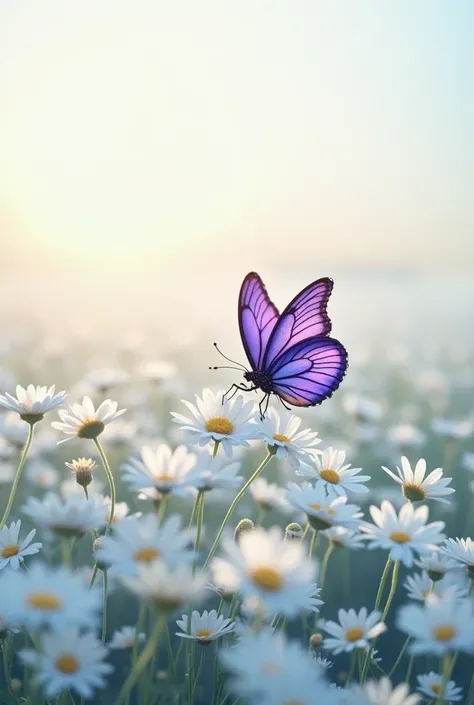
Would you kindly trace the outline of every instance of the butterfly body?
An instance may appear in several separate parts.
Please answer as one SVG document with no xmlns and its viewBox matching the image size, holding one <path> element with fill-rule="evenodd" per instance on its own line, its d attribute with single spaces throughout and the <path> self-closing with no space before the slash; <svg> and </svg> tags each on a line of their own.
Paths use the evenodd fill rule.
<svg viewBox="0 0 474 705">
<path fill-rule="evenodd" d="M 267 372 L 259 370 L 249 371 L 244 373 L 244 379 L 252 383 L 254 387 L 262 390 L 265 394 L 269 394 L 273 393 L 273 381 L 271 377 Z"/>
</svg>

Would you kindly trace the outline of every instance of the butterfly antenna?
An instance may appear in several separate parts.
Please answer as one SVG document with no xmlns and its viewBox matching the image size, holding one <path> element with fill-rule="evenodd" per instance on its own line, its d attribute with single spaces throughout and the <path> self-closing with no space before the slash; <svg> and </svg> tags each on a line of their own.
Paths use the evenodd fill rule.
<svg viewBox="0 0 474 705">
<path fill-rule="evenodd" d="M 238 366 L 238 368 L 245 370 L 243 371 L 248 371 L 246 367 L 240 363 L 233 360 L 229 358 L 225 355 L 222 352 L 219 348 L 216 342 L 213 345 L 221 356 L 233 364 Z M 228 368 L 231 369 L 237 369 L 235 368 Z M 218 368 L 213 368 L 216 369 Z"/>
</svg>

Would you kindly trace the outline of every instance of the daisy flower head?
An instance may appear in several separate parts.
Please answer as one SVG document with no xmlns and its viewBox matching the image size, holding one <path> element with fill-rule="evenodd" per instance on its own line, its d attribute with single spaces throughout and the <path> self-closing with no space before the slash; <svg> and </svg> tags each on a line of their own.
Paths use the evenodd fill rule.
<svg viewBox="0 0 474 705">
<path fill-rule="evenodd" d="M 55 467 L 50 463 L 41 459 L 33 459 L 26 467 L 26 475 L 29 482 L 37 487 L 41 489 L 50 489 L 56 486 L 58 482 L 58 473 Z"/>
<path fill-rule="evenodd" d="M 316 433 L 308 429 L 300 431 L 301 419 L 285 410 L 279 413 L 275 408 L 269 408 L 263 420 L 258 420 L 256 428 L 256 437 L 266 442 L 270 453 L 280 460 L 288 459 L 294 471 L 299 467 L 301 462 L 305 462 L 319 452 L 316 447 L 321 441 Z"/>
<path fill-rule="evenodd" d="M 94 552 L 96 559 L 109 567 L 113 567 L 117 575 L 136 575 L 140 566 L 148 565 L 157 559 L 161 559 L 169 566 L 176 566 L 182 563 L 189 563 L 194 556 L 193 545 L 195 529 L 183 529 L 180 515 L 175 514 L 167 518 L 161 524 L 154 514 L 147 514 L 139 517 L 129 517 L 114 525 L 112 536 L 100 536 L 100 548 Z"/>
<path fill-rule="evenodd" d="M 367 609 L 364 607 L 357 613 L 354 609 L 346 610 L 340 609 L 338 613 L 338 622 L 322 620 L 320 620 L 318 626 L 331 636 L 324 638 L 324 648 L 329 650 L 336 654 L 343 652 L 350 652 L 356 649 L 362 649 L 366 650 L 370 645 L 369 640 L 377 637 L 386 630 L 386 626 L 380 621 L 381 613 L 374 611 L 369 614 Z"/>
<path fill-rule="evenodd" d="M 347 497 L 340 496 L 336 497 L 327 495 L 325 488 L 322 484 L 311 485 L 308 481 L 299 485 L 289 482 L 286 496 L 289 503 L 296 508 L 306 513 L 309 522 L 315 530 L 325 530 L 337 525 L 353 528 L 357 528 L 361 515 L 358 505 L 347 504 Z"/>
<path fill-rule="evenodd" d="M 423 459 L 419 459 L 413 472 L 409 461 L 404 455 L 401 459 L 402 468 L 396 467 L 398 475 L 382 465 L 382 468 L 391 478 L 401 486 L 403 494 L 409 501 L 414 502 L 427 500 L 431 499 L 442 503 L 449 504 L 448 500 L 443 497 L 454 493 L 455 489 L 447 486 L 451 483 L 452 478 L 443 478 L 443 470 L 440 468 L 434 469 L 426 478 L 426 461 Z"/>
<path fill-rule="evenodd" d="M 78 485 L 86 489 L 92 481 L 92 476 L 96 466 L 96 462 L 91 458 L 82 457 L 65 463 L 66 467 L 71 471 Z"/>
<path fill-rule="evenodd" d="M 138 634 L 135 626 L 124 626 L 114 632 L 111 640 L 108 645 L 108 649 L 119 650 L 126 650 L 132 648 L 135 644 L 135 642 L 142 643 L 146 640 L 146 635 L 142 632 Z"/>
<path fill-rule="evenodd" d="M 69 411 L 59 410 L 59 414 L 61 422 L 52 422 L 52 427 L 62 432 L 68 437 L 58 443 L 65 442 L 75 437 L 86 439 L 96 439 L 104 430 L 106 426 L 124 413 L 126 409 L 118 410 L 118 403 L 109 399 L 104 400 L 96 410 L 93 403 L 89 396 L 84 396 L 81 404 L 76 403 L 69 407 Z"/>
<path fill-rule="evenodd" d="M 352 550 L 356 550 L 362 548 L 364 544 L 365 538 L 364 534 L 357 531 L 340 526 L 334 526 L 329 529 L 325 530 L 324 534 L 330 543 L 337 547 L 343 547 Z"/>
<path fill-rule="evenodd" d="M 12 522 L 9 527 L 5 525 L 0 531 L 0 570 L 7 567 L 18 570 L 24 561 L 24 556 L 37 554 L 42 547 L 42 543 L 31 543 L 36 533 L 36 529 L 31 530 L 23 540 L 19 538 L 21 527 L 21 519 L 16 522 Z"/>
<path fill-rule="evenodd" d="M 41 526 L 52 531 L 61 536 L 67 537 L 80 536 L 102 526 L 104 522 L 104 500 L 96 499 L 87 500 L 83 494 L 75 494 L 65 499 L 54 493 L 49 492 L 40 499 L 30 496 L 20 510 Z"/>
<path fill-rule="evenodd" d="M 28 425 L 19 417 L 17 413 L 11 411 L 0 418 L 2 436 L 9 444 L 15 448 L 23 448 L 28 438 Z"/>
<path fill-rule="evenodd" d="M 349 696 L 348 700 L 342 702 L 348 705 L 417 705 L 421 699 L 419 695 L 415 694 L 410 694 L 408 685 L 404 683 L 397 686 L 393 687 L 388 677 L 384 677 L 378 681 L 369 681 L 362 686 L 355 685 L 347 689 Z"/>
<path fill-rule="evenodd" d="M 286 498 L 285 490 L 275 483 L 271 483 L 262 477 L 257 477 L 250 486 L 249 491 L 252 498 L 259 507 L 266 510 L 276 509 L 288 514 L 291 508 Z"/>
<path fill-rule="evenodd" d="M 401 509 L 398 515 L 391 504 L 385 500 L 382 504 L 380 509 L 372 505 L 370 511 L 374 524 L 362 522 L 360 527 L 367 537 L 369 549 L 380 548 L 390 550 L 390 554 L 393 561 L 400 561 L 409 568 L 413 565 L 414 555 L 430 554 L 445 537 L 442 531 L 445 526 L 444 522 L 439 521 L 428 524 L 428 508 L 425 504 L 416 509 L 411 503 L 406 503 Z"/>
<path fill-rule="evenodd" d="M 379 421 L 383 414 L 383 410 L 380 404 L 374 399 L 360 395 L 349 393 L 343 399 L 343 407 L 346 412 L 353 417 L 360 423 L 369 423 Z"/>
<path fill-rule="evenodd" d="M 196 395 L 196 405 L 183 401 L 191 415 L 191 418 L 178 413 L 171 412 L 174 422 L 180 425 L 182 431 L 186 431 L 190 437 L 190 442 L 197 444 L 202 447 L 211 444 L 218 444 L 222 446 L 227 457 L 232 457 L 233 447 L 240 446 L 249 447 L 249 440 L 255 439 L 256 426 L 253 420 L 254 401 L 245 402 L 242 395 L 226 400 L 223 389 L 215 393 L 206 388 L 202 394 L 202 398 Z"/>
<path fill-rule="evenodd" d="M 229 539 L 224 539 L 222 543 L 226 558 L 213 558 L 211 565 L 213 580 L 218 586 L 229 591 L 238 590 L 244 598 L 259 598 L 267 613 L 280 613 L 291 619 L 303 611 L 316 611 L 322 601 L 317 598 L 319 591 L 315 584 L 316 565 L 306 558 L 303 546 L 295 541 L 285 541 L 280 527 L 273 527 L 267 531 L 259 528 L 240 534 L 238 544 Z"/>
<path fill-rule="evenodd" d="M 431 595 L 437 596 L 441 599 L 449 597 L 455 600 L 465 598 L 468 593 L 467 577 L 457 575 L 453 571 L 448 573 L 440 580 L 433 583 L 427 572 L 408 576 L 404 583 L 409 598 L 418 601 L 423 602 Z"/>
<path fill-rule="evenodd" d="M 47 633 L 42 636 L 40 652 L 30 649 L 23 650 L 19 652 L 20 657 L 24 664 L 31 667 L 35 670 L 35 681 L 42 687 L 45 698 L 52 698 L 69 689 L 75 690 L 81 697 L 88 699 L 92 697 L 96 688 L 103 688 L 106 684 L 105 676 L 112 672 L 113 666 L 104 662 L 107 650 L 92 632 L 81 633 L 76 627 L 57 633 Z"/>
<path fill-rule="evenodd" d="M 111 389 L 123 386 L 128 380 L 128 375 L 123 369 L 105 368 L 98 368 L 90 371 L 85 378 L 85 382 L 102 394 L 108 393 Z"/>
<path fill-rule="evenodd" d="M 474 430 L 474 423 L 470 420 L 455 420 L 444 418 L 435 418 L 432 423 L 432 432 L 446 440 L 458 440 L 471 436 Z"/>
<path fill-rule="evenodd" d="M 180 445 L 174 450 L 164 442 L 153 448 L 147 445 L 141 449 L 140 458 L 131 457 L 123 467 L 123 480 L 132 490 L 146 490 L 153 489 L 158 491 L 161 495 L 172 494 L 185 494 L 190 491 L 187 483 L 190 470 L 195 465 L 196 457 L 194 453 L 190 453 L 185 445 Z"/>
<path fill-rule="evenodd" d="M 417 678 L 418 683 L 417 690 L 429 699 L 434 700 L 439 699 L 442 695 L 442 701 L 451 702 L 456 702 L 462 700 L 462 688 L 456 686 L 455 682 L 451 680 L 444 685 L 443 677 L 435 672 L 431 672 L 427 674 L 418 675 Z"/>
<path fill-rule="evenodd" d="M 388 429 L 387 434 L 388 439 L 394 446 L 398 446 L 400 448 L 415 448 L 421 446 L 425 441 L 425 434 L 412 423 L 402 423 L 391 427 Z"/>
<path fill-rule="evenodd" d="M 471 599 L 455 600 L 450 596 L 440 599 L 434 596 L 428 596 L 423 606 L 413 605 L 406 605 L 399 610 L 397 617 L 397 627 L 408 635 L 412 637 L 412 643 L 409 649 L 411 653 L 416 655 L 423 654 L 443 655 L 457 650 L 472 653 L 474 649 L 474 614 Z"/>
<path fill-rule="evenodd" d="M 193 574 L 192 566 L 180 564 L 175 567 L 169 567 L 161 558 L 148 563 L 138 564 L 135 577 L 125 576 L 121 577 L 122 582 L 129 590 L 137 595 L 142 599 L 150 601 L 157 611 L 164 614 L 173 613 L 186 603 L 193 602 L 202 598 L 208 580 L 206 575 L 202 573 Z"/>
<path fill-rule="evenodd" d="M 19 415 L 21 419 L 32 425 L 43 419 L 46 413 L 55 409 L 65 402 L 66 395 L 64 391 L 55 393 L 55 384 L 48 388 L 45 386 L 41 387 L 30 384 L 27 388 L 17 385 L 16 390 L 16 397 L 6 393 L 0 396 L 0 405 L 10 411 L 15 412 Z"/>
<path fill-rule="evenodd" d="M 437 550 L 433 551 L 430 555 L 420 557 L 415 563 L 415 564 L 424 571 L 426 571 L 430 579 L 436 582 L 440 580 L 445 576 L 447 572 L 453 568 L 448 557 L 441 549 L 441 547 L 437 547 Z"/>
<path fill-rule="evenodd" d="M 94 587 L 89 589 L 80 576 L 71 573 L 63 566 L 52 568 L 35 562 L 28 571 L 5 571 L 0 578 L 0 588 L 2 596 L 2 612 L 17 624 L 33 630 L 38 628 L 47 627 L 56 631 L 71 626 L 90 628 L 95 627 L 101 606 L 101 591 Z"/>
<path fill-rule="evenodd" d="M 466 569 L 470 577 L 474 578 L 474 542 L 470 537 L 466 538 L 446 539 L 443 546 L 441 546 L 441 550 L 447 560 L 448 566 L 451 568 L 462 568 Z"/>
<path fill-rule="evenodd" d="M 346 452 L 342 450 L 337 450 L 330 447 L 324 451 L 321 455 L 314 458 L 314 465 L 307 464 L 297 471 L 298 475 L 309 477 L 315 480 L 324 486 L 328 495 L 339 496 L 345 496 L 349 493 L 359 494 L 368 493 L 369 490 L 364 483 L 370 480 L 370 476 L 364 475 L 359 475 L 363 468 L 351 468 L 351 464 L 345 464 Z"/>
<path fill-rule="evenodd" d="M 231 619 L 227 619 L 222 615 L 218 615 L 216 610 L 205 611 L 201 614 L 195 610 L 192 612 L 190 626 L 188 623 L 188 614 L 183 614 L 181 620 L 175 621 L 182 632 L 176 632 L 176 636 L 196 641 L 202 645 L 207 645 L 224 635 L 234 631 L 236 625 Z"/>
<path fill-rule="evenodd" d="M 238 489 L 242 486 L 244 478 L 239 473 L 241 466 L 241 462 L 227 462 L 221 457 L 214 457 L 206 450 L 199 453 L 197 456 L 196 462 L 187 475 L 186 480 L 186 485 L 193 487 L 199 491 L 209 491 L 213 489 Z"/>
</svg>

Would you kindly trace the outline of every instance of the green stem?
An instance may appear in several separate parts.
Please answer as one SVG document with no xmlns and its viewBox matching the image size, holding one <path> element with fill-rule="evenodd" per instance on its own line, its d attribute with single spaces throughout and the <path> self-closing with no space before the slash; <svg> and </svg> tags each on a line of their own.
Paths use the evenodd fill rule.
<svg viewBox="0 0 474 705">
<path fill-rule="evenodd" d="M 354 649 L 351 654 L 351 659 L 349 673 L 347 677 L 346 684 L 346 686 L 352 681 L 354 674 L 357 662 L 357 649 Z"/>
<path fill-rule="evenodd" d="M 415 656 L 416 655 L 412 654 L 408 666 L 405 679 L 405 682 L 409 687 L 414 664 Z"/>
<path fill-rule="evenodd" d="M 472 697 L 472 695 L 474 691 L 474 671 L 473 673 L 465 702 L 465 705 L 471 705 Z"/>
<path fill-rule="evenodd" d="M 374 610 L 377 611 L 380 609 L 381 601 L 382 601 L 383 593 L 388 576 L 391 566 L 392 562 L 390 554 L 389 554 L 383 573 L 381 579 L 378 590 L 374 607 Z"/>
<path fill-rule="evenodd" d="M 312 559 L 317 545 L 319 534 L 319 530 L 314 529 L 313 532 L 311 539 L 309 548 L 308 557 L 311 561 Z"/>
<path fill-rule="evenodd" d="M 13 688 L 11 682 L 10 666 L 9 651 L 9 639 L 6 639 L 2 646 L 2 656 L 4 673 L 5 681 L 7 685 L 8 692 L 13 699 L 15 704 L 16 705 L 18 704 L 18 699 L 16 693 Z"/>
<path fill-rule="evenodd" d="M 225 528 L 235 509 L 235 508 L 247 490 L 252 483 L 260 474 L 273 457 L 273 453 L 268 453 L 267 455 L 259 466 L 237 494 L 230 506 L 226 514 L 207 558 L 202 569 L 205 570 L 217 549 L 220 540 Z"/>
<path fill-rule="evenodd" d="M 202 669 L 204 658 L 205 649 L 208 647 L 202 645 L 201 650 L 201 654 L 198 667 L 196 674 L 196 676 L 194 679 L 192 695 L 192 703 L 194 703 L 194 699 L 195 695 L 196 687 L 199 680 Z"/>
<path fill-rule="evenodd" d="M 334 549 L 334 542 L 330 540 L 324 556 L 321 569 L 320 585 L 321 593 L 322 593 L 325 581 L 327 570 L 329 560 L 332 553 Z"/>
<path fill-rule="evenodd" d="M 92 587 L 95 581 L 98 571 L 98 566 L 97 561 L 94 565 L 93 571 L 91 577 L 89 584 L 89 589 Z"/>
<path fill-rule="evenodd" d="M 258 528 L 259 527 L 263 526 L 263 523 L 267 512 L 267 508 L 264 506 L 260 505 L 258 509 L 257 516 L 255 524 Z"/>
<path fill-rule="evenodd" d="M 102 626 L 102 630 L 101 641 L 104 645 L 106 640 L 107 624 L 107 600 L 108 594 L 107 596 L 108 581 L 107 570 L 103 570 L 103 605 Z"/>
<path fill-rule="evenodd" d="M 399 561 L 396 561 L 393 565 L 392 578 L 390 590 L 384 610 L 382 614 L 381 621 L 385 623 L 394 596 L 396 591 L 398 580 L 399 569 L 400 565 Z"/>
<path fill-rule="evenodd" d="M 62 560 L 64 564 L 67 568 L 71 569 L 72 565 L 71 564 L 71 546 L 70 542 L 68 538 L 63 536 L 60 541 L 61 549 Z"/>
<path fill-rule="evenodd" d="M 388 675 L 390 677 L 394 674 L 402 659 L 409 645 L 411 638 L 412 637 L 408 636 L 401 649 L 397 658 Z"/>
<path fill-rule="evenodd" d="M 435 705 L 441 705 L 445 699 L 445 694 L 446 690 L 451 674 L 454 665 L 453 660 L 449 653 L 444 656 L 442 669 L 443 677 L 441 690 L 435 702 Z"/>
<path fill-rule="evenodd" d="M 20 479 L 34 435 L 34 425 L 29 423 L 28 437 L 21 456 L 11 489 L 8 501 L 0 525 L 0 530 L 4 527 L 9 517 L 15 497 Z"/>
<path fill-rule="evenodd" d="M 136 627 L 135 637 L 132 649 L 131 666 L 131 672 L 135 667 L 137 662 L 139 645 L 139 637 L 141 632 L 144 627 L 146 615 L 147 607 L 146 602 L 142 601 L 140 603 L 139 612 L 137 620 Z M 131 696 L 133 690 L 133 686 L 128 693 L 126 701 L 127 705 L 129 705 Z"/>
<path fill-rule="evenodd" d="M 168 497 L 167 495 L 163 495 L 160 501 L 158 510 L 157 514 L 157 518 L 160 525 L 163 521 L 165 516 L 168 504 Z"/>
<path fill-rule="evenodd" d="M 115 702 L 115 705 L 121 705 L 126 702 L 130 692 L 151 659 L 155 651 L 158 649 L 160 637 L 164 627 L 165 621 L 163 617 L 158 617 L 153 631 L 146 645 L 122 687 Z"/>
<path fill-rule="evenodd" d="M 194 546 L 194 557 L 192 569 L 194 574 L 196 570 L 196 563 L 200 545 L 203 522 L 204 514 L 204 507 L 205 491 L 199 491 L 196 500 L 196 534 Z M 195 644 L 193 640 L 187 639 L 186 658 L 188 666 L 188 695 L 189 705 L 193 704 L 195 686 L 194 667 Z M 188 615 L 187 634 L 191 635 L 192 617 L 192 605 L 190 604 L 188 610 Z"/>
<path fill-rule="evenodd" d="M 105 531 L 105 535 L 109 535 L 114 517 L 115 509 L 115 500 L 116 496 L 114 479 L 108 461 L 101 445 L 97 437 L 93 439 L 101 459 L 102 464 L 104 468 L 108 481 L 111 500 L 111 507 L 109 517 Z"/>
<path fill-rule="evenodd" d="M 384 622 L 390 608 L 396 589 L 398 579 L 399 565 L 399 561 L 393 563 L 392 578 L 390 591 L 382 614 L 381 621 Z M 387 578 L 391 562 L 392 562 L 390 556 L 389 557 L 383 573 L 376 600 L 376 605 L 375 609 L 377 610 L 380 605 L 384 585 Z M 374 646 L 376 642 L 376 638 L 372 640 L 367 652 L 361 678 L 361 685 L 365 682 L 369 668 L 371 658 Z"/>
</svg>

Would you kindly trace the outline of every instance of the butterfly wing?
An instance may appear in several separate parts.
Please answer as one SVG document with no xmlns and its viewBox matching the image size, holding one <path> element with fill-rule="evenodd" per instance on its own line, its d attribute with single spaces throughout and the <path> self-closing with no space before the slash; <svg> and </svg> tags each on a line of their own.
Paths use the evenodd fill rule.
<svg viewBox="0 0 474 705">
<path fill-rule="evenodd" d="M 240 290 L 238 309 L 239 325 L 242 340 L 249 362 L 254 370 L 261 369 L 268 342 L 278 320 L 280 314 L 269 298 L 264 285 L 258 274 L 252 272 L 245 277 Z"/>
<path fill-rule="evenodd" d="M 293 299 L 280 316 L 276 326 L 274 325 L 263 362 L 264 369 L 268 369 L 277 358 L 296 344 L 311 337 L 328 335 L 331 330 L 331 322 L 326 311 L 328 301 L 333 288 L 333 281 L 329 278 L 321 278 L 310 284 Z"/>
<path fill-rule="evenodd" d="M 340 342 L 332 338 L 321 336 L 315 336 L 295 344 L 277 358 L 267 371 L 272 377 L 274 392 L 291 405 L 304 407 L 317 405 L 333 394 L 340 384 L 345 374 L 347 367 L 347 352 Z"/>
</svg>

